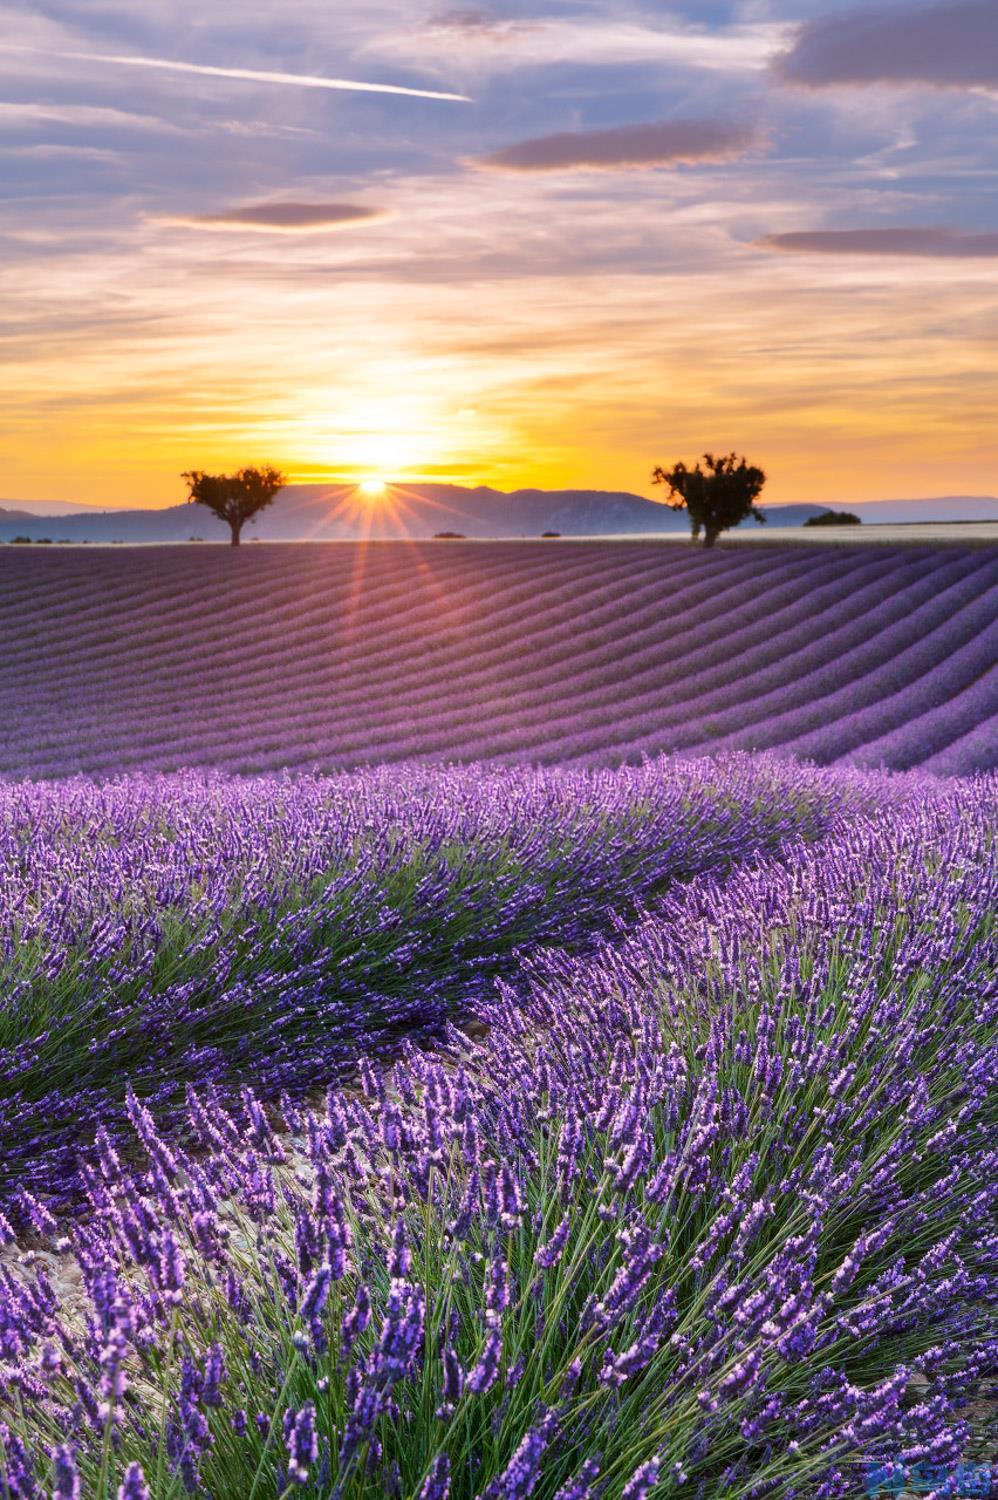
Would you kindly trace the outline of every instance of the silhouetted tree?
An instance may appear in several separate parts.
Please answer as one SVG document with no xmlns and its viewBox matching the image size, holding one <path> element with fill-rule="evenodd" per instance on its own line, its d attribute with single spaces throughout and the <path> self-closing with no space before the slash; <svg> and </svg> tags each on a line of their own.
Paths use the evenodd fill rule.
<svg viewBox="0 0 998 1500">
<path fill-rule="evenodd" d="M 670 493 L 669 508 L 688 511 L 693 541 L 697 541 L 702 531 L 705 547 L 712 547 L 720 533 L 737 525 L 751 515 L 757 522 L 765 523 L 765 516 L 754 504 L 765 483 L 766 477 L 763 471 L 735 455 L 719 456 L 706 453 L 692 470 L 680 461 L 670 471 L 656 466 L 652 476 L 654 483 L 668 485 Z"/>
<path fill-rule="evenodd" d="M 851 512 L 829 510 L 818 515 L 811 517 L 804 522 L 804 527 L 815 527 L 849 525 L 861 525 L 861 517 Z"/>
<path fill-rule="evenodd" d="M 287 483 L 286 476 L 274 467 L 266 466 L 261 468 L 244 467 L 232 475 L 213 475 L 200 471 L 187 471 L 182 476 L 188 485 L 190 502 L 203 505 L 218 518 L 230 525 L 232 546 L 238 546 L 243 525 L 272 503 L 276 495 Z"/>
</svg>

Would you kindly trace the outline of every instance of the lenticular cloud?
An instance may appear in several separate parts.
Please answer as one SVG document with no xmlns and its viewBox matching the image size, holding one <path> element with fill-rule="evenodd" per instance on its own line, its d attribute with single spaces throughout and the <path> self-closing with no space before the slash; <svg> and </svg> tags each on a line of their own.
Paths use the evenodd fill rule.
<svg viewBox="0 0 998 1500">
<path fill-rule="evenodd" d="M 723 162 L 743 154 L 760 143 L 759 133 L 751 126 L 707 120 L 670 120 L 607 129 L 569 132 L 523 141 L 482 158 L 477 165 L 491 169 L 518 172 L 540 172 L 579 169 L 609 170 L 633 167 L 665 167 L 702 162 Z"/>
<path fill-rule="evenodd" d="M 907 83 L 966 88 L 998 86 L 998 8 L 989 0 L 946 0 L 942 3 L 909 7 L 866 8 L 819 18 L 803 24 L 792 47 L 775 60 L 776 73 L 784 80 L 813 87 L 860 83 Z"/>
<path fill-rule="evenodd" d="M 972 232 L 945 226 L 888 228 L 887 227 L 783 232 L 767 235 L 759 242 L 763 247 L 780 251 L 824 254 L 985 258 L 998 257 L 998 232 Z"/>
</svg>

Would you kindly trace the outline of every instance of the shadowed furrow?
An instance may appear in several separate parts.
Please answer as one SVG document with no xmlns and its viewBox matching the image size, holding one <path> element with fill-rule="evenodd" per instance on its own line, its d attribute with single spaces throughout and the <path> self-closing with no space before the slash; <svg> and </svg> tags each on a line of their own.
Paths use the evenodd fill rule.
<svg viewBox="0 0 998 1500">
<path fill-rule="evenodd" d="M 987 768 L 996 757 L 986 726 L 995 712 L 993 627 L 998 558 L 990 549 L 759 547 L 705 552 L 669 543 L 263 546 L 238 553 L 179 548 L 0 555 L 0 776 L 50 776 L 201 765 L 243 772 L 285 767 L 330 769 L 398 759 L 517 760 L 611 764 L 664 750 L 764 747 L 831 761 L 951 770 Z"/>
</svg>

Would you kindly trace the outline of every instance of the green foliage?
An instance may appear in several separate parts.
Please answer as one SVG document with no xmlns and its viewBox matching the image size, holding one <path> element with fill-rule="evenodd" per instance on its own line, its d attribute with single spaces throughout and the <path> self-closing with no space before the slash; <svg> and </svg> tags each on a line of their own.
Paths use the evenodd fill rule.
<svg viewBox="0 0 998 1500">
<path fill-rule="evenodd" d="M 533 1493 L 497 1487 L 539 1421 L 558 1426 L 536 1493 L 547 1500 L 595 1454 L 608 1500 L 619 1500 L 638 1465 L 657 1460 L 664 1477 L 655 1495 L 687 1494 L 679 1474 L 733 1499 L 812 1494 L 833 1458 L 861 1485 L 861 1457 L 847 1449 L 835 1407 L 847 1366 L 853 1395 L 871 1412 L 883 1393 L 927 1360 L 960 1390 L 961 1362 L 932 1318 L 894 1315 L 884 1287 L 903 1286 L 907 1300 L 948 1255 L 965 1280 L 980 1271 L 980 1232 L 951 1183 L 933 1109 L 961 1097 L 962 1173 L 984 1158 L 985 1090 L 971 1102 L 954 1037 L 983 1057 L 989 1041 L 974 982 L 949 990 L 980 936 L 972 920 L 956 921 L 931 973 L 920 968 L 897 980 L 917 919 L 917 912 L 898 912 L 872 954 L 861 947 L 858 928 L 822 931 L 804 911 L 733 957 L 728 951 L 667 993 L 653 949 L 593 973 L 597 1007 L 577 971 L 551 983 L 548 1036 L 531 1016 L 444 1069 L 419 1060 L 404 1102 L 389 1074 L 382 1103 L 371 1093 L 336 1101 L 334 1116 L 350 1125 L 351 1148 L 341 1161 L 312 1120 L 262 1158 L 233 1149 L 228 1168 L 237 1175 L 280 1168 L 281 1192 L 224 1201 L 210 1254 L 185 1217 L 173 1224 L 187 1272 L 183 1299 L 129 1351 L 128 1385 L 110 1463 L 99 1433 L 85 1432 L 76 1453 L 87 1495 L 112 1500 L 110 1469 L 140 1462 L 156 1500 L 184 1500 L 183 1472 L 167 1450 L 191 1375 L 220 1350 L 224 1374 L 217 1400 L 203 1403 L 199 1495 L 374 1500 L 390 1473 L 403 1500 L 418 1500 L 438 1454 L 450 1458 L 452 1500 Z M 710 1096 L 743 1109 L 741 1127 L 706 1132 L 703 1168 L 729 1187 L 725 1197 L 681 1172 L 667 1196 L 652 1190 L 653 1171 L 622 1187 L 620 1113 L 590 1120 L 576 1165 L 559 1178 L 565 1092 L 552 1083 L 560 1053 L 594 1046 L 609 1080 L 661 1030 L 655 1053 L 675 1082 L 648 1106 L 644 1125 L 653 1162 L 668 1163 L 684 1141 L 676 1107 L 690 1081 L 713 1069 Z M 515 1154 L 522 1205 L 498 1224 L 479 1204 L 456 1100 L 466 1091 L 476 1124 L 490 1118 L 501 1100 L 502 1057 L 507 1044 L 522 1051 L 524 1097 L 516 1105 L 535 1121 Z M 357 1396 L 357 1373 L 377 1367 L 401 1289 L 426 1313 L 421 1356 L 398 1381 L 356 1461 L 336 1466 Z M 317 1318 L 306 1318 L 294 1267 L 320 1175 L 336 1181 L 350 1248 Z M 81 1380 L 92 1375 L 78 1344 L 71 1341 L 47 1378 L 50 1399 L 28 1407 L 0 1397 L 5 1422 L 40 1456 L 59 1444 Z M 782 1347 L 775 1324 L 740 1339 L 741 1329 L 805 1246 L 811 1327 L 801 1348 Z M 315 1412 L 320 1463 L 294 1487 L 288 1479 L 283 1414 L 309 1405 Z M 444 1122 L 437 1154 L 423 1177 L 416 1147 L 384 1143 L 385 1103 L 417 1126 L 425 1109 Z M 498 1379 L 484 1391 L 447 1392 L 442 1357 L 449 1347 L 466 1373 L 482 1354 L 490 1325 L 502 1331 Z M 610 1300 L 642 1230 L 656 1246 L 630 1302 L 612 1322 L 593 1315 Z M 391 1269 L 396 1222 L 372 1192 L 377 1181 L 391 1182 L 412 1261 L 403 1283 Z M 870 1105 L 893 1075 L 919 1080 L 908 1122 Z M 807 1069 L 802 1069 L 801 1019 L 789 977 L 814 995 Z M 903 1026 L 902 1019 L 932 1011 L 931 990 L 951 997 L 946 1026 Z M 987 1339 L 989 1313 L 984 1303 L 965 1320 L 966 1345 Z M 631 1001 L 602 1035 L 598 1028 L 626 974 Z M 856 1003 L 859 975 L 867 998 L 881 992 L 898 1019 L 885 1029 L 878 1006 Z M 511 1294 L 489 1311 L 490 1270 L 503 1266 Z M 363 1292 L 371 1318 L 352 1345 L 345 1333 Z M 917 1232 L 887 1214 L 883 1202 L 915 1205 Z M 156 1292 L 155 1275 L 130 1266 L 131 1293 Z M 922 1149 L 899 1151 L 899 1130 L 907 1123 Z M 547 1086 L 532 1081 L 533 1057 L 546 1057 Z M 363 1140 L 364 1171 L 342 1166 Z M 566 1230 L 560 1254 L 545 1255 L 560 1223 Z M 634 1079 L 618 1103 L 641 1098 Z M 626 1363 L 644 1337 L 648 1354 Z"/>
<path fill-rule="evenodd" d="M 702 531 L 705 547 L 711 547 L 722 532 L 736 526 L 750 516 L 760 523 L 765 523 L 765 516 L 754 504 L 766 481 L 765 472 L 732 453 L 728 455 L 703 454 L 703 461 L 690 470 L 681 460 L 670 471 L 657 466 L 652 474 L 653 483 L 667 485 L 669 489 L 669 507 L 675 510 L 686 510 L 690 519 L 693 541 L 698 540 Z"/>
</svg>

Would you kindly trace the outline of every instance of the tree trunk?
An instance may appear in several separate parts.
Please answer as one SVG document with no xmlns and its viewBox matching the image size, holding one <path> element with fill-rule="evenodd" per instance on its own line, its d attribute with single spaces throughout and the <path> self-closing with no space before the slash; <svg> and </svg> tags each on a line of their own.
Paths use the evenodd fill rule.
<svg viewBox="0 0 998 1500">
<path fill-rule="evenodd" d="M 703 544 L 705 548 L 713 547 L 719 532 L 708 527 L 704 532 L 704 540 Z"/>
<path fill-rule="evenodd" d="M 236 547 L 240 545 L 240 535 L 242 522 L 230 522 L 231 534 L 231 546 Z"/>
</svg>

